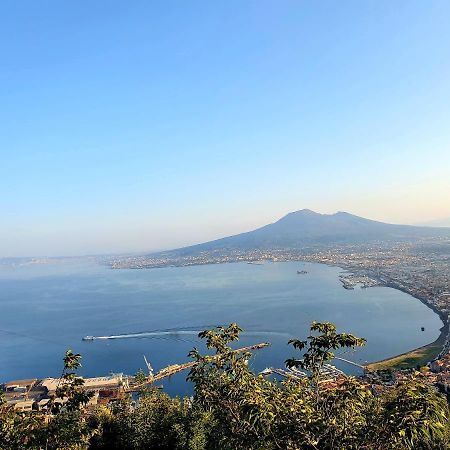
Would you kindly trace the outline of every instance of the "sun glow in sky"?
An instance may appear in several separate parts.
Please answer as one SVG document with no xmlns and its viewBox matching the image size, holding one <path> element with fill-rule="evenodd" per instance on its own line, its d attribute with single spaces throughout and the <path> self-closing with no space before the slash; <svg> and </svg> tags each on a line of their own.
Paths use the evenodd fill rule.
<svg viewBox="0 0 450 450">
<path fill-rule="evenodd" d="M 5 0 L 0 4 L 0 93 L 0 256 L 76 254 L 139 251 L 175 247 L 245 231 L 275 220 L 290 211 L 306 208 L 329 213 L 341 210 L 388 222 L 416 223 L 450 216 L 450 2 L 446 1 L 260 1 L 195 2 L 173 1 L 127 2 L 114 0 L 89 2 Z"/>
</svg>

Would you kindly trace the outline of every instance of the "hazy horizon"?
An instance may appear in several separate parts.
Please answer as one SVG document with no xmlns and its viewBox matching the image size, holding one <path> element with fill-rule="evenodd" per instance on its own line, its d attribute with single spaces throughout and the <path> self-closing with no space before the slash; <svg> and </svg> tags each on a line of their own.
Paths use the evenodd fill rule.
<svg viewBox="0 0 450 450">
<path fill-rule="evenodd" d="M 2 70 L 0 74 L 2 138 L 0 172 L 0 257 L 76 255 L 154 251 L 193 244 L 258 228 L 302 207 L 326 214 L 341 210 L 374 220 L 414 225 L 450 222 L 450 130 L 447 125 L 450 114 L 450 4 L 442 1 L 313 3 L 288 1 L 282 2 L 173 3 L 131 3 L 98 1 L 90 4 L 7 0 L 0 5 Z"/>
<path fill-rule="evenodd" d="M 174 241 L 172 245 L 168 245 L 164 247 L 152 248 L 147 248 L 137 247 L 133 249 L 121 249 L 116 251 L 106 248 L 105 251 L 95 252 L 90 251 L 77 253 L 39 254 L 0 255 L 0 260 L 1 258 L 44 257 L 74 257 L 110 255 L 129 254 L 142 254 L 176 249 L 192 245 L 198 244 L 217 239 L 254 230 L 268 224 L 273 223 L 290 213 L 301 211 L 299 210 L 287 212 L 281 216 L 267 222 L 258 224 L 251 228 L 243 229 L 237 229 L 237 231 L 227 234 L 213 235 L 210 237 L 199 238 L 195 240 L 188 241 L 185 237 L 181 236 L 179 241 Z M 404 224 L 407 225 L 433 227 L 450 227 L 450 218 L 442 218 L 444 219 L 427 222 L 423 222 L 411 224 Z M 340 212 L 350 212 L 341 210 L 330 212 L 321 212 L 312 210 L 309 208 L 301 208 L 307 209 L 319 214 L 330 215 Z M 371 220 L 378 220 L 375 218 L 368 218 Z M 170 240 L 170 233 L 168 233 L 169 238 Z M 385 222 L 388 223 L 395 223 L 393 222 Z"/>
</svg>

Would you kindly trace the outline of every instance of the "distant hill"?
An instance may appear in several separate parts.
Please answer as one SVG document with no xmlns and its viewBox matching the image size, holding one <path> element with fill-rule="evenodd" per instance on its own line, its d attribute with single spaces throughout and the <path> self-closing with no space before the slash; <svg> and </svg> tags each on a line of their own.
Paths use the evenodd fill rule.
<svg viewBox="0 0 450 450">
<path fill-rule="evenodd" d="M 344 212 L 338 212 L 334 214 L 322 214 L 306 209 L 288 214 L 276 222 L 251 231 L 180 249 L 173 251 L 181 255 L 195 254 L 202 251 L 225 250 L 249 250 L 253 248 L 298 248 L 315 245 L 348 244 L 357 244 L 379 241 L 398 241 L 432 237 L 450 237 L 450 228 L 435 228 L 429 227 L 391 224 L 367 219 Z"/>
</svg>

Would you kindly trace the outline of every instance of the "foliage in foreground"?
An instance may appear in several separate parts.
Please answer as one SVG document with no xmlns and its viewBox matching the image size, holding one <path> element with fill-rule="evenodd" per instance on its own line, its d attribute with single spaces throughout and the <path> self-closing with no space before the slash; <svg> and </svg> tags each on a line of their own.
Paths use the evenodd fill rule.
<svg viewBox="0 0 450 450">
<path fill-rule="evenodd" d="M 450 449 L 449 409 L 445 398 L 424 384 L 420 377 L 414 377 L 379 395 L 374 395 L 370 388 L 355 378 L 349 377 L 339 383 L 321 384 L 319 375 L 321 366 L 332 358 L 334 349 L 363 345 L 365 341 L 347 333 L 337 334 L 334 324 L 313 322 L 310 335 L 306 341 L 294 340 L 290 342 L 294 348 L 305 351 L 302 359 L 292 358 L 285 361 L 289 367 L 300 367 L 310 372 L 310 377 L 301 381 L 287 380 L 281 383 L 273 382 L 251 372 L 248 367 L 249 353 L 234 353 L 229 344 L 239 339 L 240 328 L 234 323 L 227 327 L 218 327 L 200 334 L 213 354 L 203 355 L 195 349 L 189 354 L 197 363 L 188 376 L 194 387 L 194 395 L 191 399 L 172 398 L 154 388 L 144 389 L 137 407 L 131 408 L 130 398 L 125 397 L 111 407 L 99 407 L 93 415 L 86 417 L 78 409 L 90 399 L 82 392 L 82 381 L 73 373 L 79 366 L 80 356 L 67 352 L 59 396 L 65 396 L 69 401 L 66 407 L 58 408 L 52 404 L 53 418 L 45 422 L 43 413 L 18 413 L 0 401 L 0 449 L 89 449 L 94 450 L 119 449 L 128 450 L 150 449 L 185 450 L 247 449 L 257 450 L 288 449 L 364 449 L 368 450 L 399 449 Z"/>
</svg>

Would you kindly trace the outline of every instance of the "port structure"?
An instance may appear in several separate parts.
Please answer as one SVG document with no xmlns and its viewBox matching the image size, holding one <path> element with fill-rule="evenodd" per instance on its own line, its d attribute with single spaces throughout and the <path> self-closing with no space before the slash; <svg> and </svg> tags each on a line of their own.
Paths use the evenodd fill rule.
<svg viewBox="0 0 450 450">
<path fill-rule="evenodd" d="M 154 372 L 153 368 L 149 362 L 148 361 L 145 355 L 143 357 L 148 370 L 149 375 L 148 375 L 149 377 L 153 376 Z"/>
<path fill-rule="evenodd" d="M 259 375 L 267 376 L 273 374 L 277 374 L 286 378 L 296 379 L 298 380 L 308 378 L 308 374 L 305 372 L 296 368 L 285 369 L 279 368 L 270 367 L 263 370 Z M 319 383 L 328 382 L 337 378 L 346 376 L 344 372 L 341 371 L 334 366 L 330 364 L 324 364 L 319 373 L 320 378 Z"/>
<path fill-rule="evenodd" d="M 335 355 L 334 359 L 342 361 L 355 366 L 364 370 L 367 370 L 366 366 L 362 365 L 352 361 L 345 359 L 341 357 L 336 357 Z"/>
<path fill-rule="evenodd" d="M 128 386 L 124 386 L 126 392 L 136 392 L 141 388 L 145 386 L 153 383 L 160 380 L 171 376 L 177 373 L 191 368 L 197 365 L 197 361 L 186 362 L 186 363 L 170 365 L 162 369 L 155 374 L 153 374 L 153 368 L 144 356 L 145 361 L 148 369 L 149 370 L 149 374 L 145 382 L 137 384 L 129 383 L 128 382 Z M 269 346 L 271 343 L 263 342 L 233 350 L 232 353 L 242 353 L 261 349 Z M 220 354 L 210 356 L 212 360 L 219 357 Z"/>
</svg>

